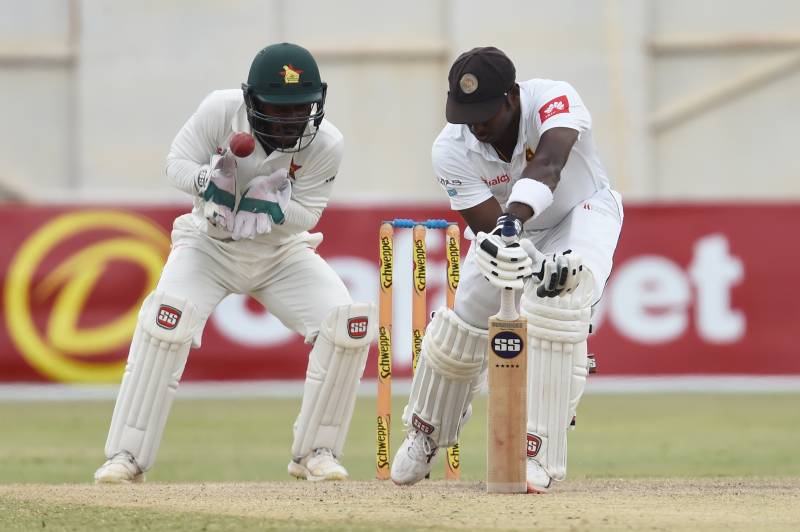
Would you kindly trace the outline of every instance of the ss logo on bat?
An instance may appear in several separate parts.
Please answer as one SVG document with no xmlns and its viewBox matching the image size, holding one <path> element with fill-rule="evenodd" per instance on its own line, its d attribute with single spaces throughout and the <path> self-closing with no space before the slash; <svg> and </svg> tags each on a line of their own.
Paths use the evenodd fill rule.
<svg viewBox="0 0 800 532">
<path fill-rule="evenodd" d="M 523 343 L 521 338 L 516 333 L 508 331 L 503 331 L 493 336 L 491 345 L 493 352 L 499 357 L 508 359 L 516 357 L 521 352 Z"/>
</svg>

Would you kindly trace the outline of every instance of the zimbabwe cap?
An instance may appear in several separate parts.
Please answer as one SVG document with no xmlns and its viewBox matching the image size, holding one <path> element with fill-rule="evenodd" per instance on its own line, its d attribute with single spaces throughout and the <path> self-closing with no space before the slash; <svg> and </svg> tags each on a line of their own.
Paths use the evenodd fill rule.
<svg viewBox="0 0 800 532">
<path fill-rule="evenodd" d="M 515 82 L 516 72 L 513 63 L 502 51 L 494 47 L 477 47 L 461 54 L 452 65 L 448 76 L 449 88 L 446 105 L 446 118 L 448 122 L 456 124 L 472 124 L 484 122 L 496 114 L 505 100 L 506 95 Z"/>
</svg>

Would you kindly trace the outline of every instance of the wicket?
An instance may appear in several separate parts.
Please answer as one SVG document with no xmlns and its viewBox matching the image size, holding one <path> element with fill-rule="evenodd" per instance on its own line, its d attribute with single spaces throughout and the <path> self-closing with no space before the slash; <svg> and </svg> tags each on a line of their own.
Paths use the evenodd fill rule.
<svg viewBox="0 0 800 532">
<path fill-rule="evenodd" d="M 446 266 L 447 306 L 452 309 L 460 274 L 460 230 L 457 223 L 438 219 L 434 220 L 418 221 L 407 219 L 395 219 L 382 223 L 379 230 L 380 284 L 379 314 L 378 365 L 376 475 L 378 479 L 388 479 L 390 474 L 391 394 L 392 364 L 392 322 L 394 247 L 394 228 L 411 228 L 413 238 L 412 267 L 412 371 L 416 370 L 427 320 L 426 304 L 427 260 L 425 237 L 428 229 L 446 229 Z M 456 444 L 446 450 L 445 475 L 448 480 L 458 480 L 460 476 L 460 447 Z"/>
</svg>

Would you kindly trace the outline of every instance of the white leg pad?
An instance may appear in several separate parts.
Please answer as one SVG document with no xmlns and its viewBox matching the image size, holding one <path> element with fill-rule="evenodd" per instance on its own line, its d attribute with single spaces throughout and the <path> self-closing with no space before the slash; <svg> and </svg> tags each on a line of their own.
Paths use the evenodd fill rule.
<svg viewBox="0 0 800 532">
<path fill-rule="evenodd" d="M 183 372 L 196 328 L 201 325 L 196 307 L 187 300 L 154 291 L 145 300 L 140 311 L 137 325 L 130 349 L 127 364 L 115 406 L 105 450 L 106 456 L 110 458 L 121 451 L 129 452 L 143 471 L 149 470 L 154 464 L 167 418 Z"/>
<path fill-rule="evenodd" d="M 404 423 L 430 436 L 439 447 L 451 446 L 457 442 L 463 415 L 470 404 L 481 374 L 488 346 L 488 331 L 471 326 L 459 318 L 454 311 L 444 308 L 436 312 L 426 330 L 408 404 L 405 409 L 403 419 Z"/>
<path fill-rule="evenodd" d="M 585 386 L 587 371 L 587 340 L 589 329 L 593 288 L 593 276 L 585 268 L 580 284 L 573 293 L 552 298 L 541 298 L 536 295 L 536 286 L 528 286 L 521 300 L 521 311 L 528 321 L 528 347 L 529 353 L 528 376 L 528 456 L 535 458 L 551 478 L 562 481 L 566 475 L 567 445 L 567 431 Z"/>
<path fill-rule="evenodd" d="M 370 345 L 377 331 L 377 311 L 374 303 L 354 303 L 334 308 L 323 321 L 318 335 L 309 356 L 301 410 L 294 427 L 293 457 L 297 462 L 316 448 L 330 448 L 336 458 L 341 456 L 348 429 L 353 413 L 358 388 L 365 366 Z"/>
</svg>

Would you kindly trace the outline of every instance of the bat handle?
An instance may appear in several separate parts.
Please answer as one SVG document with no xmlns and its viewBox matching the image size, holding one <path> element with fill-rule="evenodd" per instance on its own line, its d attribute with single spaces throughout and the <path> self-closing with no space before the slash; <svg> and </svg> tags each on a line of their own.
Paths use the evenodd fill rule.
<svg viewBox="0 0 800 532">
<path fill-rule="evenodd" d="M 515 291 L 509 288 L 505 288 L 501 290 L 501 300 L 500 309 L 497 315 L 498 318 L 504 320 L 515 320 L 520 317 L 516 308 Z"/>
</svg>

